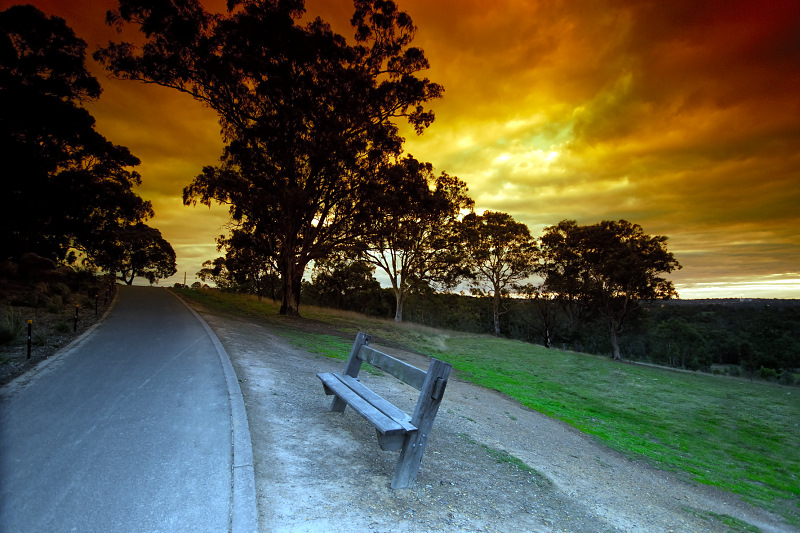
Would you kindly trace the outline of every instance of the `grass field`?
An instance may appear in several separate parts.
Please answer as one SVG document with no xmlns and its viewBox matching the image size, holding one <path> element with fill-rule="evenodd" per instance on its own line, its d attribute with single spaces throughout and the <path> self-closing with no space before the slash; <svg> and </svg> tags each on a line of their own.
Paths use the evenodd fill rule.
<svg viewBox="0 0 800 533">
<path fill-rule="evenodd" d="M 274 327 L 276 332 L 298 346 L 318 354 L 345 358 L 357 330 L 367 331 L 382 342 L 440 358 L 453 364 L 460 378 L 511 396 L 522 404 L 570 424 L 616 450 L 704 484 L 712 485 L 741 495 L 746 500 L 784 516 L 791 525 L 800 526 L 800 388 L 616 362 L 603 357 L 556 350 L 506 339 L 438 330 L 362 317 L 356 314 L 304 307 L 304 320 L 278 316 L 273 302 L 215 292 L 179 291 L 215 309 L 259 319 Z"/>
</svg>

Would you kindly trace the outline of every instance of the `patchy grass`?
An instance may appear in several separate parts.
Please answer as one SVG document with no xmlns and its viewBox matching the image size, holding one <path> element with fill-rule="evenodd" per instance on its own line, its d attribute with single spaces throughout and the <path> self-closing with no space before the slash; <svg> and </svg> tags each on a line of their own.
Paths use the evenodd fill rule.
<svg viewBox="0 0 800 533">
<path fill-rule="evenodd" d="M 800 388 L 616 362 L 607 358 L 552 349 L 506 339 L 444 331 L 324 310 L 303 308 L 305 319 L 279 317 L 276 304 L 215 292 L 181 292 L 214 308 L 263 320 L 295 345 L 314 353 L 346 358 L 357 330 L 370 332 L 379 342 L 431 355 L 453 364 L 460 378 L 511 396 L 524 405 L 568 423 L 630 457 L 646 460 L 662 469 L 685 475 L 689 479 L 739 494 L 747 501 L 783 515 L 791 525 L 800 526 Z"/>
<path fill-rule="evenodd" d="M 682 509 L 689 514 L 710 522 L 716 522 L 725 525 L 728 533 L 758 533 L 762 530 L 741 520 L 726 514 L 720 514 L 708 511 L 701 511 L 689 508 Z"/>
<path fill-rule="evenodd" d="M 476 445 L 480 445 L 489 456 L 497 462 L 501 464 L 506 464 L 519 471 L 531 475 L 540 487 L 550 486 L 551 484 L 548 478 L 536 470 L 526 464 L 521 460 L 515 456 L 504 450 L 496 449 L 482 443 L 478 443 L 466 434 L 460 434 L 459 436 L 471 444 Z"/>
</svg>

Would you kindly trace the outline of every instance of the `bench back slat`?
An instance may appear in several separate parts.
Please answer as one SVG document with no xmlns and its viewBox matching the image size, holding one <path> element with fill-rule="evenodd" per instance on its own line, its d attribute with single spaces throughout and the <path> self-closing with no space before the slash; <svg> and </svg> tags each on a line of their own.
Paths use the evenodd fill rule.
<svg viewBox="0 0 800 533">
<path fill-rule="evenodd" d="M 392 375 L 401 381 L 413 386 L 416 390 L 421 390 L 426 377 L 426 372 L 393 357 L 372 348 L 367 345 L 362 345 L 358 357 L 362 360 Z"/>
</svg>

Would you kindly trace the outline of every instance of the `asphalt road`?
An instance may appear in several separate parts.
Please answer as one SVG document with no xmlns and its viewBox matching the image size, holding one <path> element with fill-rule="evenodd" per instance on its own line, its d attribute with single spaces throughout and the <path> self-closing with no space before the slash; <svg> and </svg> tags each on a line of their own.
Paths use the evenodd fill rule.
<svg viewBox="0 0 800 533">
<path fill-rule="evenodd" d="M 244 531 L 255 529 L 255 504 L 249 431 L 238 384 L 223 348 L 203 320 L 165 289 L 121 286 L 118 301 L 105 321 L 82 341 L 21 380 L 4 387 L 0 405 L 0 530 L 9 532 L 70 531 L 136 532 L 177 531 Z"/>
</svg>

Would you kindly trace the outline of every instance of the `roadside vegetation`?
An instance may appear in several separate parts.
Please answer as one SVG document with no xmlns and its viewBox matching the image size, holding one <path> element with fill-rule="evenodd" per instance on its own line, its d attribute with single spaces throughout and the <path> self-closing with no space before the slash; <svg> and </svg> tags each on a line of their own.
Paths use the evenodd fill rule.
<svg viewBox="0 0 800 533">
<path fill-rule="evenodd" d="M 741 495 L 747 501 L 782 515 L 789 523 L 800 527 L 800 388 L 746 379 L 617 362 L 609 358 L 564 351 L 497 337 L 442 330 L 361 316 L 354 313 L 306 307 L 304 320 L 278 315 L 278 305 L 270 300 L 258 301 L 255 297 L 205 290 L 176 289 L 178 293 L 216 310 L 258 320 L 297 346 L 324 356 L 346 358 L 356 331 L 364 330 L 372 334 L 376 342 L 433 356 L 452 363 L 460 378 L 508 395 L 526 406 L 570 424 L 616 450 L 692 480 Z"/>
<path fill-rule="evenodd" d="M 9 269 L 9 263 L 0 264 L 0 385 L 7 383 L 55 353 L 95 323 L 108 308 L 113 298 L 114 285 L 108 277 L 99 276 L 87 269 L 75 270 L 69 267 L 54 268 L 53 263 L 41 262 L 36 269 L 32 269 L 30 264 L 26 265 L 29 270 L 25 276 L 19 276 L 15 269 Z M 27 334 L 30 320 L 30 343 Z"/>
</svg>

